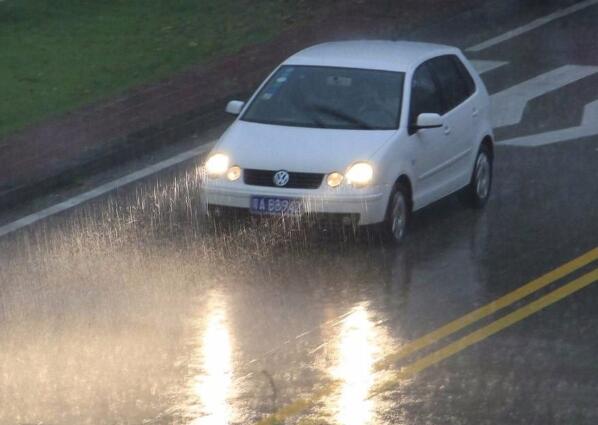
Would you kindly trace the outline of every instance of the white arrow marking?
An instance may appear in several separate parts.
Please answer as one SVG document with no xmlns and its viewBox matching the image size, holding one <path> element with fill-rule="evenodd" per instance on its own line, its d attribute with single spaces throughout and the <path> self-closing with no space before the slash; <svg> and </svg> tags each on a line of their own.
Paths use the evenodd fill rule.
<svg viewBox="0 0 598 425">
<path fill-rule="evenodd" d="M 481 60 L 471 60 L 472 64 L 479 74 L 482 74 L 493 70 L 508 64 L 508 62 L 503 61 Z"/>
<path fill-rule="evenodd" d="M 528 102 L 547 93 L 558 89 L 598 72 L 598 67 L 590 66 L 566 65 L 511 87 L 491 96 L 493 125 L 496 128 L 518 124 L 522 119 L 525 108 Z"/>
<path fill-rule="evenodd" d="M 514 146 L 534 147 L 591 136 L 598 135 L 598 100 L 586 105 L 584 111 L 582 122 L 580 126 L 557 130 L 533 135 L 514 138 L 499 142 L 502 144 Z"/>
</svg>

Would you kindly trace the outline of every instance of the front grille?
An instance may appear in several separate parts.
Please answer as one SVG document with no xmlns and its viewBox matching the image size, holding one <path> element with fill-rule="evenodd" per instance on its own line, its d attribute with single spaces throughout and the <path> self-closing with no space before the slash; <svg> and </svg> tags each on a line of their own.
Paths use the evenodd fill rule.
<svg viewBox="0 0 598 425">
<path fill-rule="evenodd" d="M 312 189 L 316 189 L 321 186 L 324 175 L 325 174 L 317 173 L 289 172 L 289 182 L 283 188 Z M 244 184 L 259 186 L 278 187 L 273 183 L 273 176 L 278 171 L 249 169 L 245 169 L 243 172 Z"/>
</svg>

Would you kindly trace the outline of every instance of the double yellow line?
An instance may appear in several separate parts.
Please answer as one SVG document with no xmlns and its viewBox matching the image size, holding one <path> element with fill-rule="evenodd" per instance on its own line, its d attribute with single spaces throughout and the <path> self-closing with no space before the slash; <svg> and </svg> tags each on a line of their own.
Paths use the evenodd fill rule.
<svg viewBox="0 0 598 425">
<path fill-rule="evenodd" d="M 398 361 L 480 320 L 505 308 L 577 270 L 597 260 L 598 260 L 598 247 L 530 282 L 482 307 L 469 313 L 406 345 L 397 352 L 388 356 L 377 364 L 377 369 L 382 369 L 393 365 Z"/>
<path fill-rule="evenodd" d="M 392 377 L 377 387 L 372 392 L 372 396 L 394 388 L 399 380 L 409 377 L 471 346 L 590 285 L 598 280 L 598 268 L 587 273 L 477 330 L 419 359 L 395 372 Z M 522 286 L 510 293 L 447 324 L 402 347 L 399 351 L 388 356 L 376 364 L 376 370 L 391 368 L 400 360 L 425 348 L 454 333 L 515 303 L 566 276 L 598 260 L 598 247 Z M 308 399 L 294 402 L 259 422 L 260 425 L 281 423 L 286 418 L 300 414 L 333 390 L 333 385 L 327 384 Z"/>
</svg>

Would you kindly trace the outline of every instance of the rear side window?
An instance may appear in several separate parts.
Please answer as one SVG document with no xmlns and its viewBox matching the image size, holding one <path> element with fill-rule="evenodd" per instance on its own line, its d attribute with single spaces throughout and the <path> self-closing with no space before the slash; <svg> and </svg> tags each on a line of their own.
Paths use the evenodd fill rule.
<svg viewBox="0 0 598 425">
<path fill-rule="evenodd" d="M 435 113 L 442 114 L 443 105 L 441 95 L 438 87 L 427 62 L 418 67 L 414 74 L 412 82 L 411 100 L 409 122 L 411 125 L 415 123 L 419 115 L 423 113 Z"/>
<path fill-rule="evenodd" d="M 459 67 L 458 62 L 458 58 L 452 55 L 448 55 L 435 58 L 429 61 L 432 71 L 440 86 L 444 102 L 442 113 L 443 114 L 455 108 L 470 96 L 473 92 L 473 81 L 469 82 L 464 77 L 463 72 L 464 71 L 469 74 L 465 69 L 462 71 Z"/>
<path fill-rule="evenodd" d="M 475 92 L 476 88 L 475 83 L 470 73 L 465 66 L 461 60 L 456 56 L 451 56 L 451 57 L 458 69 L 459 73 L 461 77 L 465 82 L 467 89 L 467 97 L 471 96 Z"/>
</svg>

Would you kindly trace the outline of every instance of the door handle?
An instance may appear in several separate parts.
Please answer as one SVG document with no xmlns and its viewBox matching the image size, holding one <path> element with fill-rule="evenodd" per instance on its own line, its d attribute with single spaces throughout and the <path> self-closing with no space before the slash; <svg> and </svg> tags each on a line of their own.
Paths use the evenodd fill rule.
<svg viewBox="0 0 598 425">
<path fill-rule="evenodd" d="M 478 109 L 474 107 L 473 109 L 472 116 L 475 118 L 477 118 L 479 114 Z"/>
</svg>

